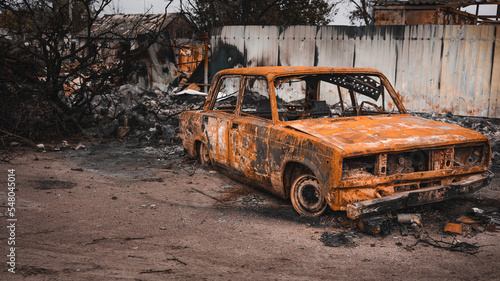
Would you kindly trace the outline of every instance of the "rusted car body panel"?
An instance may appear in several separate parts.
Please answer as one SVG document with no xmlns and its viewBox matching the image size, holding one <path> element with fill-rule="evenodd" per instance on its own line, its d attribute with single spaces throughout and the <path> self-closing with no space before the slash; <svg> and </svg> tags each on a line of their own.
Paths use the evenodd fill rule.
<svg viewBox="0 0 500 281">
<path fill-rule="evenodd" d="M 477 190 L 489 183 L 490 140 L 476 132 L 450 124 L 432 121 L 408 115 L 399 97 L 383 74 L 374 69 L 310 67 L 257 67 L 226 70 L 216 73 L 203 110 L 182 113 L 180 117 L 180 131 L 186 153 L 191 157 L 198 157 L 205 147 L 214 168 L 234 178 L 263 188 L 282 198 L 291 198 L 294 207 L 301 215 L 312 216 L 320 215 L 328 205 L 334 210 L 348 210 L 348 216 L 354 219 L 373 213 L 442 200 Z"/>
</svg>

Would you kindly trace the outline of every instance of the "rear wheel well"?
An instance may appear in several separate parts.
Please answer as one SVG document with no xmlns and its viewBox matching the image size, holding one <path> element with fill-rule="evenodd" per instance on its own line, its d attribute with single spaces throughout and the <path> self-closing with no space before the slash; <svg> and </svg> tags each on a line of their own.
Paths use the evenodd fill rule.
<svg viewBox="0 0 500 281">
<path fill-rule="evenodd" d="M 201 141 L 197 140 L 194 143 L 195 158 L 199 158 L 199 148 L 201 144 Z"/>
<path fill-rule="evenodd" d="M 285 169 L 283 175 L 283 184 L 285 191 L 286 196 L 289 198 L 292 185 L 295 179 L 299 177 L 301 175 L 307 174 L 314 175 L 314 174 L 310 168 L 303 164 L 296 162 L 290 162 L 286 164 Z"/>
</svg>

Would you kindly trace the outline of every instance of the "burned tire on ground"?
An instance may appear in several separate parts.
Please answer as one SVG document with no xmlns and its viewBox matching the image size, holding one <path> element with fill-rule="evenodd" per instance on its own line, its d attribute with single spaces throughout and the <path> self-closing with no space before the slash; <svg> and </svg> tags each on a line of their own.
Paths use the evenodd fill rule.
<svg viewBox="0 0 500 281">
<path fill-rule="evenodd" d="M 326 210 L 328 206 L 321 190 L 319 183 L 314 175 L 307 174 L 303 174 L 295 179 L 292 185 L 291 190 L 291 201 L 294 208 L 299 214 L 308 217 L 316 217 L 322 215 Z"/>
<path fill-rule="evenodd" d="M 210 162 L 210 157 L 208 149 L 205 143 L 201 142 L 198 146 L 198 159 L 201 164 L 205 166 L 206 166 L 210 165 L 211 161 Z"/>
</svg>

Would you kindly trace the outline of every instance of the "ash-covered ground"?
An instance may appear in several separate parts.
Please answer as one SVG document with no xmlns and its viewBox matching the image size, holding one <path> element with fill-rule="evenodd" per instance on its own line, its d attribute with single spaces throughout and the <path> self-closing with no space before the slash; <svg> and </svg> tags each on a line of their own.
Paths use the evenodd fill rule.
<svg viewBox="0 0 500 281">
<path fill-rule="evenodd" d="M 385 217 L 365 222 L 361 227 L 342 212 L 329 212 L 320 218 L 312 219 L 300 217 L 294 210 L 290 202 L 237 182 L 184 156 L 178 133 L 178 114 L 183 111 L 200 108 L 205 98 L 198 96 L 177 96 L 160 93 L 131 94 L 115 97 L 117 107 L 111 111 L 104 106 L 99 127 L 85 128 L 87 137 L 42 144 L 37 151 L 13 145 L 9 150 L 13 157 L 0 163 L 1 172 L 15 168 L 17 209 L 16 248 L 16 274 L 8 273 L 6 267 L 0 271 L 0 279 L 7 280 L 251 280 L 315 280 L 332 279 L 389 280 L 399 279 L 422 280 L 495 280 L 499 275 L 500 244 L 498 238 L 500 198 L 500 177 L 496 176 L 490 185 L 466 197 L 390 213 Z M 479 131 L 490 138 L 493 146 L 493 171 L 499 168 L 499 124 L 498 120 L 429 114 L 414 114 L 422 117 L 455 124 Z M 0 250 L 7 256 L 7 220 L 3 212 L 0 221 Z M 420 214 L 420 224 L 398 222 L 397 214 Z M 462 225 L 462 234 L 443 231 L 449 223 Z M 7 189 L 0 191 L 0 208 L 7 208 Z"/>
</svg>

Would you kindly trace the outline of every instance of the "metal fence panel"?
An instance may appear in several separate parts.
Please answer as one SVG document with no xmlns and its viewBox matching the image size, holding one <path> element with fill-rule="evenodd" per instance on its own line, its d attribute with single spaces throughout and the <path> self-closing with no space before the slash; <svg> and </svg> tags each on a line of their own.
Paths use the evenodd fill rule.
<svg viewBox="0 0 500 281">
<path fill-rule="evenodd" d="M 425 25 L 421 26 L 380 26 L 358 27 L 332 26 L 291 26 L 287 27 L 271 26 L 230 26 L 214 29 L 212 37 L 212 58 L 211 75 L 223 68 L 246 66 L 301 65 L 309 66 L 368 67 L 381 70 L 394 85 L 396 90 L 400 92 L 406 107 L 412 111 L 445 113 L 449 111 L 457 115 L 500 118 L 500 33 L 496 26 L 440 26 Z"/>
</svg>

